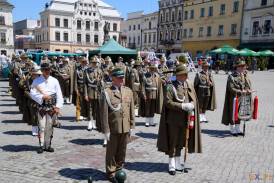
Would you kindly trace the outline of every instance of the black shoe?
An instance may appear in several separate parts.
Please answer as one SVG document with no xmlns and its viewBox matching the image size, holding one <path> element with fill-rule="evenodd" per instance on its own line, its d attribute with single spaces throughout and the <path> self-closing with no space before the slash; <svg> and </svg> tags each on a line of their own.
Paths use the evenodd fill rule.
<svg viewBox="0 0 275 183">
<path fill-rule="evenodd" d="M 176 173 L 176 171 L 169 171 L 169 174 L 174 176 Z"/>
<path fill-rule="evenodd" d="M 184 170 L 184 169 L 179 170 L 181 169 L 176 169 L 176 171 L 181 172 L 185 171 Z"/>
<path fill-rule="evenodd" d="M 231 133 L 232 136 L 237 137 L 238 135 L 239 134 L 233 133 Z"/>
<path fill-rule="evenodd" d="M 41 146 L 37 151 L 38 154 L 42 154 L 44 150 L 43 149 Z"/>
<path fill-rule="evenodd" d="M 50 147 L 46 149 L 45 150 L 45 151 L 53 153 L 51 152 L 54 152 L 54 148 Z"/>
<path fill-rule="evenodd" d="M 149 126 L 155 127 L 156 125 L 156 123 L 152 124 Z"/>
<path fill-rule="evenodd" d="M 149 127 L 150 125 L 149 124 L 145 124 L 145 127 Z"/>
<path fill-rule="evenodd" d="M 118 183 L 118 182 L 115 177 L 108 177 L 108 180 L 113 183 Z"/>
<path fill-rule="evenodd" d="M 244 136 L 244 133 L 241 132 L 236 135 L 240 136 Z"/>
<path fill-rule="evenodd" d="M 108 144 L 105 144 L 101 145 L 105 148 L 107 145 Z"/>
<path fill-rule="evenodd" d="M 87 127 L 87 131 L 93 131 L 93 128 L 89 129 Z"/>
</svg>

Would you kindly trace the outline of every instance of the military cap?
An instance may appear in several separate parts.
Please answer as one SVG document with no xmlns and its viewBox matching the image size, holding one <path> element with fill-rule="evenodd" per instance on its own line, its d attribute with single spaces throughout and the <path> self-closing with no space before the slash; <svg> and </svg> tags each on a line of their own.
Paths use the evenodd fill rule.
<svg viewBox="0 0 275 183">
<path fill-rule="evenodd" d="M 48 69 L 50 69 L 50 64 L 46 62 L 47 63 L 42 63 L 41 66 L 41 70 Z"/>
<path fill-rule="evenodd" d="M 28 55 L 25 53 L 21 54 L 20 56 L 21 60 L 23 58 L 28 58 Z"/>
<path fill-rule="evenodd" d="M 202 67 L 209 67 L 210 65 L 206 60 L 202 62 Z"/>
<path fill-rule="evenodd" d="M 91 63 L 99 63 L 99 60 L 97 56 L 93 56 L 95 57 L 92 57 Z"/>
<path fill-rule="evenodd" d="M 111 75 L 113 77 L 124 77 L 124 73 L 123 69 L 118 67 L 118 68 L 113 69 Z"/>
<path fill-rule="evenodd" d="M 177 75 L 188 74 L 188 70 L 185 64 L 180 64 L 176 66 L 175 74 Z"/>
<path fill-rule="evenodd" d="M 118 61 L 123 61 L 123 58 L 122 57 L 118 57 Z"/>
<path fill-rule="evenodd" d="M 105 61 L 107 61 L 111 62 L 112 61 L 111 57 L 107 56 L 105 59 Z"/>
<path fill-rule="evenodd" d="M 246 66 L 244 65 L 246 65 L 245 61 L 241 60 L 237 60 L 234 65 L 234 67 Z"/>
</svg>

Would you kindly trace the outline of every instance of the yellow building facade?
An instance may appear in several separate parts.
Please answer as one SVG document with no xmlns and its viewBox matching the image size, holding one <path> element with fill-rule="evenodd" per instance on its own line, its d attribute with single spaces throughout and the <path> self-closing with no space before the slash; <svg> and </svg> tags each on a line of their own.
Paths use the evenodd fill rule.
<svg viewBox="0 0 275 183">
<path fill-rule="evenodd" d="M 229 44 L 233 47 L 239 46 L 240 42 L 240 33 L 242 22 L 243 0 L 186 0 L 184 3 L 183 26 L 183 31 L 182 35 L 183 39 L 182 45 L 182 49 L 191 53 L 193 57 L 204 55 L 209 51 L 213 49 L 217 48 L 225 44 Z"/>
</svg>

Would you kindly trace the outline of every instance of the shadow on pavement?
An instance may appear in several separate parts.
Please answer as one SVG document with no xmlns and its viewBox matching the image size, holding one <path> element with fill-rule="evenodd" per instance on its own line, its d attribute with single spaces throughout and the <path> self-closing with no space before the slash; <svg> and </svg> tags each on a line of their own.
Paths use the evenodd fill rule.
<svg viewBox="0 0 275 183">
<path fill-rule="evenodd" d="M 18 111 L 3 111 L 0 113 L 5 114 L 20 114 L 20 112 Z"/>
<path fill-rule="evenodd" d="M 157 172 L 167 172 L 168 170 L 168 164 L 166 163 L 160 163 L 144 162 L 128 162 L 127 164 L 126 162 L 125 169 L 129 170 L 133 170 L 143 172 L 150 172 L 148 173 Z"/>
<path fill-rule="evenodd" d="M 215 130 L 203 129 L 202 128 L 201 133 L 207 134 L 212 137 L 224 138 L 227 137 L 232 137 L 232 136 L 229 130 Z"/>
<path fill-rule="evenodd" d="M 61 116 L 63 117 L 59 117 L 58 119 L 64 121 L 69 121 L 71 122 L 75 121 L 75 117 L 71 116 Z"/>
<path fill-rule="evenodd" d="M 1 122 L 7 124 L 16 123 L 23 123 L 23 121 L 21 120 L 4 120 Z"/>
<path fill-rule="evenodd" d="M 101 139 L 74 139 L 69 141 L 71 143 L 73 143 L 79 145 L 101 145 L 103 144 L 103 140 Z"/>
<path fill-rule="evenodd" d="M 32 135 L 31 131 L 5 131 L 7 132 L 3 132 L 3 134 L 12 135 Z"/>
<path fill-rule="evenodd" d="M 135 126 L 145 126 L 145 122 L 135 122 Z"/>
<path fill-rule="evenodd" d="M 152 139 L 157 139 L 158 135 L 153 133 L 149 133 L 139 132 L 137 133 L 135 133 L 135 135 L 143 138 Z"/>
<path fill-rule="evenodd" d="M 0 104 L 0 106 L 5 106 L 9 107 L 14 106 L 18 106 L 15 104 Z"/>
<path fill-rule="evenodd" d="M 274 128 L 274 125 L 268 125 L 268 127 L 273 128 Z"/>
<path fill-rule="evenodd" d="M 17 152 L 32 151 L 37 151 L 38 147 L 37 146 L 23 145 L 8 145 L 0 147 L 3 151 L 13 152 Z"/>
<path fill-rule="evenodd" d="M 58 171 L 58 172 L 61 176 L 77 180 L 86 180 L 91 176 L 93 180 L 93 181 L 106 180 L 105 173 L 99 170 L 94 169 L 90 168 L 84 168 L 76 169 L 66 168 Z"/>
<path fill-rule="evenodd" d="M 81 125 L 77 126 L 79 125 L 71 126 L 63 126 L 62 124 L 61 129 L 68 130 L 86 130 L 87 128 L 87 126 L 79 126 Z"/>
<path fill-rule="evenodd" d="M 15 99 L 3 99 L 0 101 L 15 101 Z"/>
</svg>

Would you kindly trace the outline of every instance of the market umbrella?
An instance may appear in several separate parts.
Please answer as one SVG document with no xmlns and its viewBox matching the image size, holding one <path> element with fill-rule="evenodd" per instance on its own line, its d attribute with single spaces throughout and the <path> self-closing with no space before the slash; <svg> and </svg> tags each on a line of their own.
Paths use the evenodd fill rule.
<svg viewBox="0 0 275 183">
<path fill-rule="evenodd" d="M 258 55 L 255 51 L 245 48 L 241 50 L 238 52 L 238 55 L 243 56 L 257 56 Z"/>
<path fill-rule="evenodd" d="M 222 47 L 211 51 L 211 53 L 222 54 L 230 54 L 234 55 L 238 54 L 239 51 L 238 50 L 234 48 L 229 45 L 226 45 L 222 46 Z"/>
<path fill-rule="evenodd" d="M 273 52 L 270 50 L 263 50 L 265 51 L 261 51 L 257 53 L 259 56 L 263 56 L 267 57 L 270 56 L 274 56 L 274 52 Z"/>
</svg>

